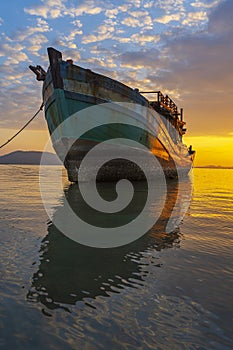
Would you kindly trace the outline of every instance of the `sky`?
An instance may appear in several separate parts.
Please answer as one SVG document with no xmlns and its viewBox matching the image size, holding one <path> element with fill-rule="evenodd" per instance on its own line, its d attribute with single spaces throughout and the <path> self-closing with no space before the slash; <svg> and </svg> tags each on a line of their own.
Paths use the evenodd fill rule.
<svg viewBox="0 0 233 350">
<path fill-rule="evenodd" d="M 0 3 L 0 90 L 0 145 L 4 142 L 30 118 L 40 106 L 42 99 L 41 93 L 42 83 L 36 81 L 34 75 L 28 68 L 29 64 L 48 67 L 47 47 L 52 46 L 62 52 L 64 59 L 72 58 L 76 64 L 121 81 L 131 87 L 141 90 L 160 90 L 171 97 L 179 107 L 184 107 L 184 117 L 187 124 L 187 133 L 183 140 L 189 147 L 190 143 L 197 152 L 195 165 L 210 165 L 233 166 L 233 27 L 232 23 L 233 13 L 233 0 L 111 0 L 88 0 L 84 1 L 56 0 L 30 0 L 18 1 L 8 0 Z M 0 150 L 0 155 L 19 149 L 26 150 L 42 150 L 48 138 L 48 132 L 42 112 L 23 133 L 6 147 Z"/>
</svg>

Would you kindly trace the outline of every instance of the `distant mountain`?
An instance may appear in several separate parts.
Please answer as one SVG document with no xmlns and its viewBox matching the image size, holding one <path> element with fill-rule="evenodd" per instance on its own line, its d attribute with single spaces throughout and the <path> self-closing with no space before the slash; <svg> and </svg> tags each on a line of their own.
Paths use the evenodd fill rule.
<svg viewBox="0 0 233 350">
<path fill-rule="evenodd" d="M 194 168 L 200 168 L 215 169 L 233 169 L 233 166 L 227 166 L 211 165 L 206 165 L 204 166 L 194 166 Z"/>
<path fill-rule="evenodd" d="M 43 153 L 43 152 L 37 151 L 17 151 L 1 156 L 0 157 L 0 164 L 16 164 L 35 165 L 39 165 L 41 161 L 41 157 Z M 44 151 L 43 162 L 44 165 L 59 165 L 61 164 L 58 160 L 57 156 L 54 154 L 49 152 L 45 152 Z"/>
</svg>

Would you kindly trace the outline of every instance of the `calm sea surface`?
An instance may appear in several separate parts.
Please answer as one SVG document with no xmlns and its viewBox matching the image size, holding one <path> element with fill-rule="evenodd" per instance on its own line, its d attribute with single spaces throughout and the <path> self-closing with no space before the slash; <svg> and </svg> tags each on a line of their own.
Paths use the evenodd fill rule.
<svg viewBox="0 0 233 350">
<path fill-rule="evenodd" d="M 193 197 L 189 208 L 179 229 L 170 234 L 165 234 L 164 227 L 176 194 L 176 184 L 170 184 L 169 197 L 161 220 L 149 233 L 137 241 L 122 247 L 109 249 L 100 249 L 83 246 L 63 236 L 49 220 L 42 203 L 39 189 L 38 166 L 10 166 L 0 165 L 1 225 L 0 229 L 1 251 L 0 319 L 1 331 L 0 348 L 17 350 L 56 349 L 91 349 L 160 349 L 175 350 L 186 349 L 229 350 L 233 348 L 233 170 L 207 169 L 194 169 L 194 182 Z M 78 190 L 76 185 L 71 186 L 64 181 L 65 192 L 70 201 L 77 205 Z M 143 197 L 145 190 L 137 186 L 138 198 Z M 62 203 L 62 199 L 58 199 L 56 204 L 58 214 Z M 109 185 L 103 185 L 102 192 L 107 194 Z"/>
</svg>

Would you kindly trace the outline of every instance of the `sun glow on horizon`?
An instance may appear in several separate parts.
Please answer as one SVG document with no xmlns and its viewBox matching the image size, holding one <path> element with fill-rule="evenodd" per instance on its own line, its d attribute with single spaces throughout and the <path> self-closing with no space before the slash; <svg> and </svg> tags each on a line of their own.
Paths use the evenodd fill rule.
<svg viewBox="0 0 233 350">
<path fill-rule="evenodd" d="M 228 136 L 214 136 L 209 135 L 205 136 L 185 136 L 183 141 L 187 146 L 191 145 L 196 152 L 194 163 L 195 166 L 205 166 L 209 165 L 222 166 L 233 166 L 233 137 L 230 133 Z M 13 152 L 17 150 L 32 151 L 43 151 L 49 139 L 49 134 L 47 130 L 28 130 L 24 130 L 24 131 L 5 147 L 0 150 L 0 156 L 9 153 Z M 2 143 L 9 139 L 17 130 L 11 129 L 0 129 L 0 133 L 1 137 L 0 143 Z M 54 149 L 51 146 L 50 152 L 54 153 Z"/>
<path fill-rule="evenodd" d="M 27 129 L 29 130 L 25 130 L 14 139 L 7 145 L 1 149 L 0 150 L 0 156 L 9 153 L 19 150 L 26 151 L 43 151 L 46 145 L 49 140 L 49 132 L 46 130 L 33 130 Z M 0 129 L 0 143 L 2 144 L 15 134 L 18 130 L 10 129 Z M 53 151 L 52 147 L 50 151 L 54 153 L 54 149 Z"/>
<path fill-rule="evenodd" d="M 216 166 L 233 166 L 233 136 L 213 136 L 210 135 L 206 136 L 184 136 L 184 143 L 188 145 L 192 145 L 194 150 L 196 151 L 195 159 L 194 161 L 194 165 L 199 166 L 215 165 Z"/>
</svg>

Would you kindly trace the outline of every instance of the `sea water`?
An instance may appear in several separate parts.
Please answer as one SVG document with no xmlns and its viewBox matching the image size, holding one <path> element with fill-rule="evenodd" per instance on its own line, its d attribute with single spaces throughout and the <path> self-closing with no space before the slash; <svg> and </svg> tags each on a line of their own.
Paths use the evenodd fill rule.
<svg viewBox="0 0 233 350">
<path fill-rule="evenodd" d="M 186 214 L 178 228 L 169 234 L 165 232 L 166 215 L 176 193 L 176 184 L 170 185 L 168 207 L 161 222 L 140 239 L 124 246 L 112 249 L 97 249 L 78 244 L 62 234 L 48 217 L 42 202 L 39 187 L 39 166 L 0 165 L 1 215 L 1 278 L 0 293 L 1 333 L 0 348 L 21 350 L 34 349 L 157 349 L 189 349 L 228 350 L 233 349 L 232 327 L 233 323 L 233 212 L 233 169 L 193 169 L 193 190 L 192 199 Z M 77 199 L 80 194 L 76 185 L 70 185 L 64 177 L 64 192 L 74 206 L 80 207 Z M 140 200 L 140 195 L 144 199 L 145 189 L 140 183 L 135 186 Z M 109 193 L 109 185 L 104 184 L 99 187 L 103 194 Z M 62 198 L 57 198 L 53 207 L 62 208 Z M 56 171 L 57 167 L 51 167 L 51 172 Z"/>
</svg>

